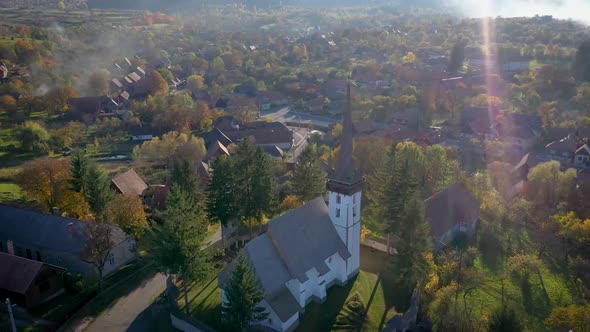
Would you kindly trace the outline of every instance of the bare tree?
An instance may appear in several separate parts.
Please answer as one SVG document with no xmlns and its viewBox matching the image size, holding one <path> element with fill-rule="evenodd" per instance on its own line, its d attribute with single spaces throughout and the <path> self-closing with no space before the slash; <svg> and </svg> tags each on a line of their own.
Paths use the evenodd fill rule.
<svg viewBox="0 0 590 332">
<path fill-rule="evenodd" d="M 113 229 L 113 227 L 105 222 L 97 221 L 89 221 L 86 232 L 88 238 L 84 249 L 81 254 L 82 259 L 90 263 L 96 267 L 99 275 L 99 291 L 102 291 L 102 283 L 104 267 L 108 259 L 115 244 L 111 237 Z"/>
</svg>

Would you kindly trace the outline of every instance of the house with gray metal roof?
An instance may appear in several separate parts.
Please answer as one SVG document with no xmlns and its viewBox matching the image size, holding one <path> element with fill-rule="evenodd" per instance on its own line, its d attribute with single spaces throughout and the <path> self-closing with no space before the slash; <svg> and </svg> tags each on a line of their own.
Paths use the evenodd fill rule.
<svg viewBox="0 0 590 332">
<path fill-rule="evenodd" d="M 256 274 L 266 297 L 259 305 L 265 308 L 269 313 L 268 319 L 251 324 L 261 325 L 278 331 L 291 331 L 296 328 L 306 305 L 312 301 L 324 301 L 327 296 L 327 290 L 334 284 L 344 285 L 358 273 L 360 266 L 360 250 L 361 218 L 360 213 L 363 178 L 354 168 L 352 153 L 353 132 L 351 114 L 350 85 L 348 91 L 348 107 L 344 117 L 341 144 L 341 156 L 334 170 L 329 174 L 327 183 L 328 205 L 323 197 L 319 197 L 289 212 L 270 221 L 266 232 L 252 240 L 245 246 L 244 253 Z M 223 290 L 229 285 L 235 262 L 231 262 L 218 276 L 219 287 Z M 221 299 L 226 302 L 224 291 Z"/>
<path fill-rule="evenodd" d="M 479 217 L 480 203 L 462 184 L 456 183 L 432 196 L 424 201 L 426 216 L 430 224 L 431 233 L 434 249 L 439 250 L 447 246 L 461 233 L 466 233 L 469 237 L 475 234 Z"/>
<path fill-rule="evenodd" d="M 87 228 L 88 222 L 56 215 L 40 213 L 33 211 L 0 204 L 0 251 L 64 268 L 73 273 L 86 273 L 95 271 L 94 266 L 83 259 L 81 255 L 85 248 L 88 237 Z M 104 268 L 104 275 L 108 275 L 135 258 L 135 241 L 117 227 L 113 226 L 111 237 L 114 244 L 111 254 Z"/>
</svg>

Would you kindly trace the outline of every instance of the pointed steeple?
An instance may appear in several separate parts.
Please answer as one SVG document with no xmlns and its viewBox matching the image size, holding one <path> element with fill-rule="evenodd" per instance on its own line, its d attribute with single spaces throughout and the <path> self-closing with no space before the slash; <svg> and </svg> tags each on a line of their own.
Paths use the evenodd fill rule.
<svg viewBox="0 0 590 332">
<path fill-rule="evenodd" d="M 328 177 L 328 190 L 332 190 L 335 183 L 338 183 L 338 187 L 345 186 L 351 186 L 362 183 L 362 177 L 360 173 L 355 170 L 353 156 L 353 135 L 354 135 L 352 119 L 352 107 L 351 82 L 349 79 L 347 86 L 347 104 L 342 123 L 343 128 L 340 147 L 340 153 L 338 161 L 335 166 L 334 169 Z"/>
</svg>

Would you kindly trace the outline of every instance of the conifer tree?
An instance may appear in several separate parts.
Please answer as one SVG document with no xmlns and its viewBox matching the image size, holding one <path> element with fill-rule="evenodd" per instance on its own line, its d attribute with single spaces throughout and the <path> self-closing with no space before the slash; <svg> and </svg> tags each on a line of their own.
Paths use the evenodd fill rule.
<svg viewBox="0 0 590 332">
<path fill-rule="evenodd" d="M 186 160 L 182 160 L 174 163 L 172 172 L 171 177 L 171 182 L 176 184 L 180 186 L 183 190 L 191 195 L 196 199 L 203 199 L 202 190 L 202 185 L 199 176 L 196 171 L 195 167 L 192 167 L 190 163 Z"/>
<path fill-rule="evenodd" d="M 234 160 L 226 156 L 220 156 L 215 158 L 212 165 L 213 173 L 211 180 L 207 189 L 207 210 L 210 220 L 221 223 L 223 248 L 225 248 L 225 240 L 224 227 L 227 227 L 232 221 L 238 217 L 239 211 L 237 204 L 237 190 L 238 186 L 237 182 L 236 167 Z"/>
<path fill-rule="evenodd" d="M 325 191 L 326 181 L 326 177 L 321 168 L 321 164 L 317 155 L 317 147 L 314 143 L 306 147 L 300 155 L 294 170 L 292 182 L 293 184 L 293 193 L 303 201 L 308 201 L 318 196 Z"/>
<path fill-rule="evenodd" d="M 240 165 L 235 170 L 237 175 L 236 178 L 237 189 L 236 202 L 239 208 L 241 217 L 248 222 L 250 230 L 250 237 L 252 237 L 252 220 L 260 221 L 264 214 L 270 215 L 274 212 L 277 206 L 276 195 L 276 180 L 273 173 L 274 168 L 273 161 L 261 148 L 257 148 L 248 140 L 244 140 L 239 144 L 235 159 L 236 165 Z"/>
<path fill-rule="evenodd" d="M 226 300 L 223 304 L 222 309 L 223 316 L 228 329 L 232 331 L 244 331 L 253 323 L 266 319 L 269 314 L 264 308 L 257 305 L 264 299 L 264 292 L 259 283 L 258 278 L 243 254 L 238 257 L 228 285 L 225 289 L 225 294 Z"/>
<path fill-rule="evenodd" d="M 84 183 L 86 180 L 86 175 L 88 171 L 89 162 L 87 157 L 83 151 L 78 151 L 72 156 L 71 161 L 71 181 L 72 189 L 77 192 L 82 192 L 84 188 Z"/>
<path fill-rule="evenodd" d="M 399 254 L 395 256 L 394 264 L 399 274 L 399 280 L 403 282 L 409 289 L 413 289 L 416 283 L 421 281 L 429 273 L 429 263 L 426 256 L 430 250 L 430 227 L 425 215 L 424 204 L 419 194 L 415 191 L 404 207 L 397 232 L 399 240 L 396 248 Z"/>
<path fill-rule="evenodd" d="M 108 203 L 115 199 L 115 193 L 110 187 L 110 181 L 106 174 L 94 163 L 91 163 L 88 167 L 83 186 L 84 190 L 83 193 L 91 209 L 95 214 L 97 219 L 101 219 Z"/>
<path fill-rule="evenodd" d="M 208 221 L 204 212 L 204 206 L 178 184 L 173 184 L 167 198 L 167 210 L 161 214 L 162 225 L 155 228 L 150 235 L 150 252 L 159 271 L 173 274 L 182 278 L 185 301 L 185 308 L 188 314 L 188 295 L 187 284 L 192 280 L 202 280 L 208 275 L 210 268 L 210 258 L 207 252 L 202 247 L 207 234 Z"/>
</svg>

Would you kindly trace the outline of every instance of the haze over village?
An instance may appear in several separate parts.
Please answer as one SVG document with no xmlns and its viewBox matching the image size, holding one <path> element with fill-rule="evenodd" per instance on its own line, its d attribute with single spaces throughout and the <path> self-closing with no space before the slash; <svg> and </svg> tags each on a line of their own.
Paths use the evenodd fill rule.
<svg viewBox="0 0 590 332">
<path fill-rule="evenodd" d="M 119 331 L 438 332 L 587 331 L 590 314 L 590 117 L 590 4 L 583 0 L 425 0 L 321 1 L 295 0 L 0 0 L 0 323 L 0 331 Z"/>
</svg>

